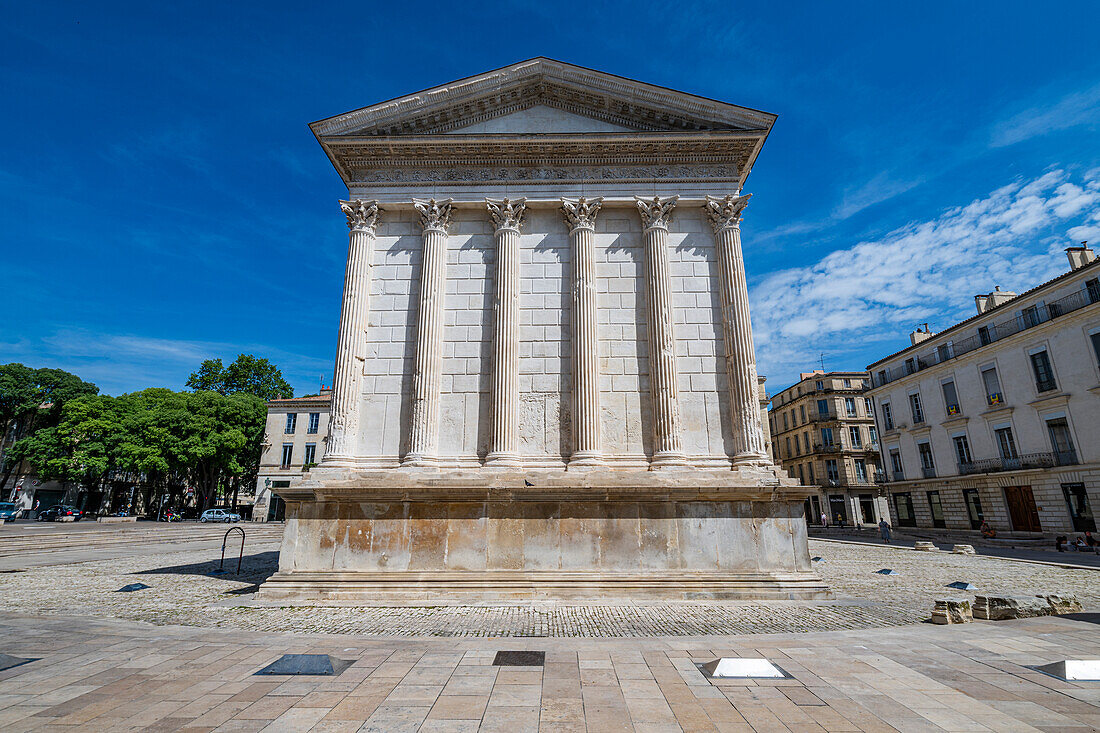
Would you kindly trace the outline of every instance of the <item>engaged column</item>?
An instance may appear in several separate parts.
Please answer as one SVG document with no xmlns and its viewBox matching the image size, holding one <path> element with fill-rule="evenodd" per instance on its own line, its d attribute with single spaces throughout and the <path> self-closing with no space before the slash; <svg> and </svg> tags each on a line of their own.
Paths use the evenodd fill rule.
<svg viewBox="0 0 1100 733">
<path fill-rule="evenodd" d="M 594 235 L 595 221 L 602 202 L 601 198 L 589 200 L 583 197 L 576 200 L 562 199 L 562 208 L 565 220 L 570 229 L 570 241 L 572 253 L 572 352 L 573 388 L 572 392 L 574 448 L 569 461 L 570 466 L 599 465 L 602 461 L 599 389 L 599 350 L 597 320 L 597 296 Z"/>
<path fill-rule="evenodd" d="M 493 369 L 492 378 L 492 418 L 489 450 L 486 460 L 487 464 L 503 466 L 519 465 L 518 436 L 518 392 L 520 309 L 520 229 L 525 211 L 525 198 L 513 201 L 506 198 L 502 200 L 486 199 L 487 208 L 496 228 L 497 255 Z"/>
</svg>

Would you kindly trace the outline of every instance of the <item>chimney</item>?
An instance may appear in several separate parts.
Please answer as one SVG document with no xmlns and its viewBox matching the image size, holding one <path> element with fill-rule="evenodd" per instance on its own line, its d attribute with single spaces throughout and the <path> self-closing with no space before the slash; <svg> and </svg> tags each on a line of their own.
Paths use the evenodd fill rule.
<svg viewBox="0 0 1100 733">
<path fill-rule="evenodd" d="M 922 324 L 923 328 L 917 327 L 919 328 L 909 334 L 910 339 L 913 346 L 932 338 L 934 334 L 930 331 L 928 323 Z"/>
<path fill-rule="evenodd" d="M 1081 242 L 1080 246 L 1066 248 L 1066 252 L 1070 263 L 1071 271 L 1077 270 L 1096 260 L 1096 254 L 1091 248 L 1087 247 L 1087 242 Z"/>
<path fill-rule="evenodd" d="M 978 314 L 982 314 L 990 310 L 1017 297 L 1017 293 L 1010 291 L 1001 291 L 999 286 L 995 286 L 994 291 L 987 294 L 974 296 Z"/>
</svg>

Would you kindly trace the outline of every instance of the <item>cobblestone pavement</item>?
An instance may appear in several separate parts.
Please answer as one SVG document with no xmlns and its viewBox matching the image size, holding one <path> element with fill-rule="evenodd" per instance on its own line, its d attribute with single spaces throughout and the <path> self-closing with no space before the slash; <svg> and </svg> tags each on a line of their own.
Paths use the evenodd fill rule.
<svg viewBox="0 0 1100 733">
<path fill-rule="evenodd" d="M 1066 733 L 1100 729 L 1100 683 L 1065 683 L 1030 668 L 1066 658 L 1100 658 L 1100 637 L 1094 620 L 1059 617 L 944 627 L 917 625 L 900 628 L 806 634 L 625 639 L 383 639 L 342 635 L 268 633 L 172 626 L 153 627 L 130 621 L 4 615 L 0 619 L 0 653 L 35 660 L 0 672 L 0 728 L 7 733 L 27 731 L 231 731 L 490 732 L 719 731 L 764 733 L 824 731 L 994 731 Z M 710 681 L 695 665 L 723 657 L 766 657 L 791 674 L 791 679 Z M 351 664 L 337 676 L 253 676 L 285 653 L 327 654 Z M 493 665 L 498 651 L 544 651 L 545 665 L 506 667 Z"/>
<path fill-rule="evenodd" d="M 473 606 L 357 607 L 249 607 L 255 586 L 275 570 L 278 546 L 274 543 L 250 545 L 241 575 L 208 576 L 217 565 L 218 550 L 200 548 L 46 567 L 32 567 L 17 573 L 0 573 L 0 614 L 70 614 L 76 609 L 86 616 L 258 631 L 299 631 L 392 636 L 474 636 L 632 637 L 824 631 L 906 625 L 929 617 L 935 597 L 975 595 L 943 587 L 950 582 L 963 579 L 977 585 L 980 592 L 1014 594 L 1053 592 L 1076 594 L 1088 608 L 1100 610 L 1100 575 L 1091 570 L 1073 570 L 994 558 L 918 552 L 908 549 L 811 541 L 811 552 L 826 560 L 814 565 L 837 594 L 839 600 L 828 603 L 761 602 L 751 603 L 714 602 L 578 605 L 547 603 Z M 150 588 L 123 594 L 117 589 L 139 581 Z M 897 576 L 879 576 L 873 571 L 886 567 L 897 570 Z M 235 572 L 235 558 L 226 567 Z"/>
</svg>

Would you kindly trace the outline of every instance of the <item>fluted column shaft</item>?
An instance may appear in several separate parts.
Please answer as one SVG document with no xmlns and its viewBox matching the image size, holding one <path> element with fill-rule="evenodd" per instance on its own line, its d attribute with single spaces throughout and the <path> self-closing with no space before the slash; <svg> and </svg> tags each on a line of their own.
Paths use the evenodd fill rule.
<svg viewBox="0 0 1100 733">
<path fill-rule="evenodd" d="M 328 464 L 346 463 L 355 457 L 359 428 L 360 387 L 365 351 L 367 316 L 371 283 L 371 270 L 377 220 L 379 209 L 375 201 L 340 201 L 341 208 L 346 216 L 350 232 L 335 367 L 329 438 L 323 461 Z"/>
<path fill-rule="evenodd" d="M 734 463 L 756 463 L 768 460 L 759 407 L 758 380 L 749 308 L 747 286 L 740 236 L 740 216 L 752 195 L 743 196 L 719 198 L 707 197 L 706 210 L 715 232 L 719 270 L 719 290 L 725 346 L 725 358 L 729 382 L 730 415 L 733 426 Z"/>
<path fill-rule="evenodd" d="M 492 418 L 489 449 L 486 464 L 507 466 L 520 464 L 518 440 L 520 308 L 520 229 L 525 209 L 525 201 L 495 200 L 487 199 L 487 208 L 496 228 L 497 255 L 492 385 Z"/>
<path fill-rule="evenodd" d="M 649 344 L 649 366 L 651 390 L 653 398 L 654 446 L 653 467 L 685 464 L 678 393 L 670 265 L 668 251 L 668 228 L 676 198 L 647 200 L 636 197 L 643 227 Z"/>
<path fill-rule="evenodd" d="M 414 204 L 421 214 L 420 222 L 423 232 L 423 247 L 417 327 L 417 338 L 413 380 L 413 401 L 409 450 L 404 459 L 404 465 L 416 466 L 434 462 L 437 458 L 440 415 L 440 399 L 442 368 L 442 356 L 448 227 L 451 215 L 450 201 L 437 202 L 433 199 L 428 201 L 414 200 Z"/>
<path fill-rule="evenodd" d="M 594 235 L 596 216 L 603 201 L 599 198 L 591 200 L 583 198 L 576 200 L 563 200 L 563 214 L 570 229 L 571 261 L 572 382 L 573 450 L 569 462 L 570 466 L 598 465 L 603 459 L 600 417 L 600 383 L 596 267 Z"/>
</svg>

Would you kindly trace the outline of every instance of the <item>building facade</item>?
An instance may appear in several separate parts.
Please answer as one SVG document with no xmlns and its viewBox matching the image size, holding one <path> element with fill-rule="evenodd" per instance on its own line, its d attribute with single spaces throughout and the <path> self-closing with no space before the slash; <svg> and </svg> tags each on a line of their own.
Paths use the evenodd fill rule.
<svg viewBox="0 0 1100 733">
<path fill-rule="evenodd" d="M 263 448 L 255 492 L 252 521 L 282 521 L 285 517 L 285 503 L 278 495 L 278 490 L 288 488 L 302 481 L 307 472 L 322 461 L 328 439 L 332 389 L 322 389 L 318 396 L 269 400 Z"/>
<path fill-rule="evenodd" d="M 330 439 L 323 463 L 305 481 L 277 490 L 287 502 L 287 526 L 278 571 L 260 590 L 268 598 L 452 597 L 457 598 L 729 597 L 818 598 L 828 593 L 810 566 L 802 511 L 806 490 L 780 472 L 766 452 L 741 244 L 741 218 L 750 197 L 742 189 L 775 119 L 773 115 L 539 57 L 314 123 L 310 126 L 349 191 L 340 206 L 350 231 L 335 373 Z"/>
<path fill-rule="evenodd" d="M 1069 533 L 1095 529 L 1095 512 L 1100 500 L 1100 442 L 1094 438 L 1100 416 L 1100 265 L 1089 248 L 1069 248 L 1071 271 L 1019 295 L 998 289 L 975 298 L 978 314 L 937 334 L 924 328 L 911 334 L 911 346 L 869 366 L 875 384 L 870 393 L 876 403 L 892 517 L 897 525 L 975 530 L 986 520 L 997 533 Z"/>
<path fill-rule="evenodd" d="M 779 465 L 804 485 L 816 487 L 818 491 L 807 499 L 806 512 L 809 523 L 821 524 L 823 513 L 829 524 L 874 525 L 889 512 L 882 491 L 883 478 L 879 448 L 879 439 L 872 402 L 867 394 L 870 384 L 868 372 L 828 372 L 815 370 L 801 375 L 799 382 L 773 396 L 768 418 L 772 441 L 773 456 Z"/>
</svg>

